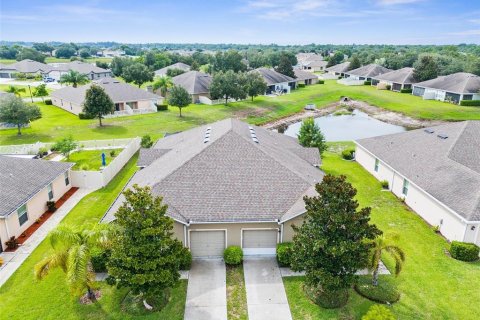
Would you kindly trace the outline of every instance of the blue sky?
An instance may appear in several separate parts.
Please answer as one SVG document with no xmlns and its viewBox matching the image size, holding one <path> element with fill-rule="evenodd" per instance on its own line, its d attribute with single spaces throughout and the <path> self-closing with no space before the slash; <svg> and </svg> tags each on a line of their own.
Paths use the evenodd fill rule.
<svg viewBox="0 0 480 320">
<path fill-rule="evenodd" d="M 63 41 L 67 42 L 112 41 L 131 43 L 163 42 L 186 43 L 250 43 L 305 44 L 309 43 L 360 44 L 439 44 L 480 43 L 480 0 L 233 0 L 215 1 L 172 0 L 154 1 L 142 0 L 126 1 L 120 0 L 102 1 L 14 0 L 10 1 L 0 0 L 0 39 L 15 41 Z"/>
</svg>

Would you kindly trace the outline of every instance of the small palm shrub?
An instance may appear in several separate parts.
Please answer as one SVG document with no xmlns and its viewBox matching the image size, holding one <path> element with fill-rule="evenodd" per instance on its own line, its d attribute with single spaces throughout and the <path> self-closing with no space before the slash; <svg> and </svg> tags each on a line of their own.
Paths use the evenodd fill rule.
<svg viewBox="0 0 480 320">
<path fill-rule="evenodd" d="M 451 244 L 450 249 L 450 253 L 452 257 L 458 260 L 470 262 L 470 261 L 474 261 L 479 259 L 479 256 L 480 248 L 476 245 L 472 243 L 461 242 L 457 241 L 453 241 Z"/>
<path fill-rule="evenodd" d="M 149 135 L 144 135 L 141 139 L 141 147 L 144 148 L 148 148 L 152 147 L 153 143 L 153 141 Z"/>
<path fill-rule="evenodd" d="M 392 312 L 387 307 L 380 305 L 372 305 L 369 309 L 367 313 L 360 319 L 365 320 L 394 320 L 396 319 Z"/>
<path fill-rule="evenodd" d="M 243 259 L 243 250 L 238 246 L 228 246 L 224 251 L 224 260 L 227 265 L 238 265 L 242 263 Z"/>
<path fill-rule="evenodd" d="M 291 242 L 284 242 L 286 243 L 281 243 L 277 244 L 276 253 L 277 260 L 279 265 L 282 267 L 290 267 L 291 263 L 292 255 L 292 251 L 293 243 Z"/>
</svg>

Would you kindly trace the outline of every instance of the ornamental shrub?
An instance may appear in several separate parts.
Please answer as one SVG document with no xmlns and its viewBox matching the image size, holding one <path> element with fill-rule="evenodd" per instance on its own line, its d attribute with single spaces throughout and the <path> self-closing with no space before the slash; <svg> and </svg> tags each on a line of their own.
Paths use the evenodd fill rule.
<svg viewBox="0 0 480 320">
<path fill-rule="evenodd" d="M 141 147 L 144 148 L 149 148 L 153 146 L 153 141 L 149 135 L 144 135 L 141 139 Z"/>
<path fill-rule="evenodd" d="M 394 320 L 396 319 L 392 312 L 387 307 L 380 305 L 372 305 L 369 309 L 367 313 L 360 319 L 365 320 Z"/>
<path fill-rule="evenodd" d="M 326 82 L 323 80 L 318 80 L 318 84 L 323 84 Z"/>
<path fill-rule="evenodd" d="M 183 246 L 180 256 L 180 270 L 190 270 L 192 262 L 192 255 L 189 249 L 184 247 Z"/>
<path fill-rule="evenodd" d="M 224 260 L 227 265 L 238 265 L 242 263 L 243 259 L 243 250 L 238 246 L 228 246 L 224 251 Z"/>
<path fill-rule="evenodd" d="M 297 86 L 299 88 L 304 88 L 306 86 L 305 83 L 298 83 Z"/>
<path fill-rule="evenodd" d="M 365 80 L 364 85 L 371 85 L 371 81 L 366 81 Z"/>
<path fill-rule="evenodd" d="M 281 267 L 290 267 L 291 263 L 292 255 L 292 251 L 293 243 L 291 242 L 283 242 L 285 243 L 281 243 L 277 244 L 276 252 L 276 256 L 278 263 Z"/>
<path fill-rule="evenodd" d="M 479 259 L 480 248 L 476 245 L 472 243 L 469 243 L 457 241 L 453 241 L 450 246 L 450 250 L 449 250 L 452 257 L 458 260 L 470 262 L 470 261 L 474 261 Z"/>
<path fill-rule="evenodd" d="M 401 89 L 400 92 L 403 93 L 412 93 L 412 89 L 410 88 L 406 89 Z"/>
<path fill-rule="evenodd" d="M 79 113 L 79 119 L 83 120 L 87 120 L 94 119 L 95 117 L 91 115 L 88 115 L 84 113 Z"/>
<path fill-rule="evenodd" d="M 50 99 L 45 99 L 44 103 L 47 105 L 52 105 L 52 100 Z"/>
<path fill-rule="evenodd" d="M 111 254 L 110 250 L 105 250 L 98 248 L 93 248 L 91 254 L 91 260 L 93 268 L 95 272 L 107 272 L 107 268 L 106 265 L 109 259 Z"/>
<path fill-rule="evenodd" d="M 388 189 L 389 187 L 389 182 L 387 180 L 384 180 L 380 181 L 380 182 L 383 189 Z"/>
<path fill-rule="evenodd" d="M 164 111 L 168 110 L 168 104 L 156 104 L 157 110 L 158 111 Z"/>
<path fill-rule="evenodd" d="M 480 106 L 480 100 L 461 100 L 460 103 L 461 106 Z"/>
<path fill-rule="evenodd" d="M 353 160 L 354 158 L 355 149 L 350 148 L 342 151 L 342 155 L 343 159 L 348 160 Z"/>
</svg>

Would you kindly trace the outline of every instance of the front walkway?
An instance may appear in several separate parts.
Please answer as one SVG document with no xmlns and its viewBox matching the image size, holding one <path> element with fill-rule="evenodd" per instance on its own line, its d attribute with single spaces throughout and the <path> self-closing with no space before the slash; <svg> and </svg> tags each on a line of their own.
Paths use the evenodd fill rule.
<svg viewBox="0 0 480 320">
<path fill-rule="evenodd" d="M 247 299 L 249 320 L 290 320 L 292 319 L 280 271 L 275 257 L 246 257 L 244 261 L 244 271 Z"/>
<path fill-rule="evenodd" d="M 222 259 L 209 259 L 207 260 L 193 260 L 192 266 L 189 272 L 187 294 L 184 318 L 186 320 L 201 320 L 205 319 L 218 320 L 227 320 L 226 285 L 226 269 L 225 264 Z"/>
<path fill-rule="evenodd" d="M 93 190 L 80 188 L 44 223 L 42 225 L 39 229 L 26 240 L 24 244 L 19 247 L 15 252 L 6 252 L 0 253 L 0 257 L 2 257 L 4 261 L 4 265 L 0 269 L 0 285 L 1 287 L 20 266 L 33 251 L 45 238 L 52 229 L 54 229 L 82 198 Z"/>
</svg>

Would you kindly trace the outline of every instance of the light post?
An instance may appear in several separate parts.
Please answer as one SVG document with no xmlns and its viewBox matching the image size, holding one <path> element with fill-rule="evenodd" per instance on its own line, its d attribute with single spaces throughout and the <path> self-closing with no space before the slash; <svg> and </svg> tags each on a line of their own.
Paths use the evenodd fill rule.
<svg viewBox="0 0 480 320">
<path fill-rule="evenodd" d="M 28 85 L 29 92 L 30 94 L 32 104 L 34 102 L 33 99 L 33 98 L 30 85 Z"/>
</svg>

